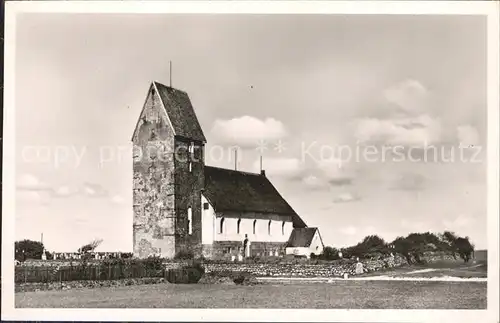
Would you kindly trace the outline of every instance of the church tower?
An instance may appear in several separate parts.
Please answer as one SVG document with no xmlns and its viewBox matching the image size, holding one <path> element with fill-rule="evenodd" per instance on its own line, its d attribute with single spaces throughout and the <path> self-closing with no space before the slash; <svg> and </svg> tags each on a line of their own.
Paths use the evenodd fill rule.
<svg viewBox="0 0 500 323">
<path fill-rule="evenodd" d="M 154 255 L 171 258 L 180 253 L 190 253 L 196 256 L 201 255 L 202 236 L 201 219 L 201 195 L 204 185 L 204 147 L 206 140 L 187 93 L 153 81 L 150 87 L 132 138 L 134 148 L 133 153 L 133 242 L 134 256 L 142 258 Z"/>
</svg>

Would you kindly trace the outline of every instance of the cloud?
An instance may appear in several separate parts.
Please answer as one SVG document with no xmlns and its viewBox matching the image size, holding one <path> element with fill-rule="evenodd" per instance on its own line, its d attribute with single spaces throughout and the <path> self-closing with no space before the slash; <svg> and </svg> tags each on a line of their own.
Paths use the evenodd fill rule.
<svg viewBox="0 0 500 323">
<path fill-rule="evenodd" d="M 407 118 L 384 119 L 370 118 L 362 119 L 357 121 L 356 126 L 355 135 L 356 139 L 363 143 L 370 144 L 398 145 L 400 146 L 423 147 L 427 145 L 438 143 L 442 140 L 442 128 L 440 120 L 432 118 L 429 115 L 425 114 L 417 117 Z"/>
<path fill-rule="evenodd" d="M 426 100 L 428 96 L 428 90 L 419 81 L 412 79 L 408 79 L 395 84 L 394 84 L 386 89 L 384 92 L 384 96 L 387 101 L 395 105 L 404 112 L 412 114 L 421 112 L 427 108 Z"/>
<path fill-rule="evenodd" d="M 325 179 L 330 185 L 337 186 L 349 185 L 353 182 L 355 175 L 353 170 L 349 168 L 346 164 L 344 164 L 339 160 L 326 160 L 317 162 L 317 168 Z"/>
<path fill-rule="evenodd" d="M 40 204 L 45 205 L 49 204 L 50 197 L 53 193 L 53 189 L 47 184 L 42 182 L 35 176 L 31 174 L 25 173 L 18 177 L 16 181 L 16 198 L 20 203 L 35 204 Z"/>
<path fill-rule="evenodd" d="M 446 229 L 449 230 L 457 229 L 465 227 L 472 223 L 473 223 L 473 219 L 463 214 L 461 214 L 452 220 L 446 220 L 446 219 L 442 221 Z"/>
<path fill-rule="evenodd" d="M 423 84 L 416 80 L 408 79 L 393 85 L 388 88 L 383 92 L 386 102 L 386 113 L 383 118 L 361 118 L 355 122 L 355 137 L 358 141 L 367 144 L 409 147 L 423 147 L 427 145 L 439 144 L 445 141 L 445 138 L 449 133 L 441 119 L 435 116 L 435 111 L 431 110 L 429 91 L 425 87 Z"/>
<path fill-rule="evenodd" d="M 361 237 L 359 238 L 363 238 L 366 236 L 376 234 L 376 229 L 372 226 L 361 227 L 357 226 L 347 226 L 339 229 L 340 233 L 344 234 L 345 235 L 353 236 L 355 235 Z"/>
<path fill-rule="evenodd" d="M 425 189 L 426 177 L 420 174 L 414 173 L 404 173 L 397 178 L 393 183 L 391 188 L 394 190 L 417 191 Z"/>
<path fill-rule="evenodd" d="M 78 188 L 72 187 L 65 185 L 59 187 L 53 191 L 53 196 L 62 198 L 64 197 L 68 197 L 73 196 L 79 193 L 79 192 Z"/>
<path fill-rule="evenodd" d="M 403 219 L 401 221 L 401 227 L 409 231 L 414 232 L 423 232 L 428 231 L 429 228 L 424 222 L 420 221 Z"/>
<path fill-rule="evenodd" d="M 469 125 L 462 125 L 457 127 L 457 137 L 458 141 L 461 146 L 466 147 L 475 146 L 479 144 L 479 134 L 476 128 L 473 127 Z"/>
<path fill-rule="evenodd" d="M 93 197 L 104 197 L 108 196 L 108 192 L 101 184 L 89 183 L 87 182 L 83 184 L 83 192 L 86 196 Z"/>
<path fill-rule="evenodd" d="M 40 192 L 32 191 L 18 191 L 20 192 L 16 192 L 16 200 L 22 203 L 37 204 L 43 204 L 46 200 L 41 196 Z"/>
<path fill-rule="evenodd" d="M 353 235 L 357 233 L 359 231 L 353 226 L 347 226 L 349 227 L 344 227 L 340 229 L 340 232 L 345 235 Z"/>
<path fill-rule="evenodd" d="M 300 178 L 305 170 L 304 165 L 300 160 L 296 158 L 278 157 L 271 157 L 263 160 L 263 168 L 266 173 L 266 175 L 282 177 L 290 179 L 295 179 Z M 260 170 L 260 160 L 256 160 L 253 165 L 253 169 L 257 171 Z"/>
<path fill-rule="evenodd" d="M 341 203 L 352 202 L 357 201 L 361 199 L 361 197 L 355 194 L 349 193 L 343 193 L 335 197 L 333 201 L 335 203 Z"/>
<path fill-rule="evenodd" d="M 25 173 L 18 177 L 16 185 L 17 190 L 34 191 L 44 191 L 51 190 L 50 186 L 45 183 L 41 182 L 37 177 L 31 174 Z"/>
<path fill-rule="evenodd" d="M 314 190 L 329 188 L 329 186 L 327 182 L 321 179 L 314 175 L 308 175 L 302 179 L 302 183 L 307 187 Z"/>
<path fill-rule="evenodd" d="M 285 127 L 282 122 L 272 118 L 268 118 L 263 120 L 250 116 L 242 116 L 242 117 L 225 120 L 221 120 L 219 119 L 215 121 L 211 131 L 217 141 L 227 144 L 237 145 L 243 148 L 247 147 L 256 148 L 260 141 L 264 141 L 277 140 L 285 137 L 287 134 Z"/>
<path fill-rule="evenodd" d="M 122 196 L 118 195 L 114 195 L 111 199 L 112 202 L 116 204 L 120 204 L 124 203 L 124 200 Z"/>
</svg>

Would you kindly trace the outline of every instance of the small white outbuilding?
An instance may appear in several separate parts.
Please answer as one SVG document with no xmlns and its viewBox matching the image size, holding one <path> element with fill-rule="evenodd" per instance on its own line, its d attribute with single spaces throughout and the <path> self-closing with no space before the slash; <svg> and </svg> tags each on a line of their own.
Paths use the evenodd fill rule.
<svg viewBox="0 0 500 323">
<path fill-rule="evenodd" d="M 318 228 L 308 227 L 303 228 L 294 228 L 286 245 L 286 255 L 306 256 L 308 259 L 312 253 L 319 255 L 323 252 L 324 246 L 320 233 Z"/>
</svg>

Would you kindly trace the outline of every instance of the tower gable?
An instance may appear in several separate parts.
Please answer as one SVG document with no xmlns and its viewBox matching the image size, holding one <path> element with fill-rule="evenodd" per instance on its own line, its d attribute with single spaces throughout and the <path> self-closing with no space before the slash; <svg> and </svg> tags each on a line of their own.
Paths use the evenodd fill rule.
<svg viewBox="0 0 500 323">
<path fill-rule="evenodd" d="M 161 129 L 161 133 L 155 132 L 153 130 L 153 136 L 158 135 L 165 141 L 166 136 L 174 136 L 175 132 L 170 119 L 164 107 L 161 97 L 158 92 L 155 82 L 153 82 L 150 86 L 142 109 L 138 119 L 133 133 L 132 140 L 134 143 L 138 143 L 140 138 L 144 140 L 145 133 L 151 131 L 153 124 L 157 124 L 158 131 Z M 142 128 L 142 132 L 141 137 L 139 134 Z"/>
</svg>

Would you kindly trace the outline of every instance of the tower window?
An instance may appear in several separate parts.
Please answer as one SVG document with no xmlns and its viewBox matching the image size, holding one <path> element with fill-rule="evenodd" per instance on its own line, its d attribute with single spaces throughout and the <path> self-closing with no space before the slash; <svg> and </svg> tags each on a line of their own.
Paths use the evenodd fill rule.
<svg viewBox="0 0 500 323">
<path fill-rule="evenodd" d="M 254 220 L 253 223 L 253 234 L 256 234 L 256 226 L 257 220 Z"/>
<path fill-rule="evenodd" d="M 268 225 L 268 234 L 271 235 L 271 228 L 272 220 L 269 220 Z"/>
<path fill-rule="evenodd" d="M 283 221 L 282 224 L 282 235 L 285 235 L 285 223 L 287 222 Z"/>
<path fill-rule="evenodd" d="M 209 209 L 209 203 L 204 203 L 203 206 L 204 209 L 207 210 Z"/>
<path fill-rule="evenodd" d="M 240 229 L 241 219 L 238 219 L 237 222 L 237 233 L 239 234 L 240 233 Z"/>
<path fill-rule="evenodd" d="M 191 235 L 192 233 L 192 209 L 190 206 L 188 209 L 188 234 Z"/>
<path fill-rule="evenodd" d="M 222 234 L 224 230 L 224 218 L 221 218 L 220 221 L 219 229 L 219 233 Z"/>
<path fill-rule="evenodd" d="M 192 171 L 192 162 L 189 162 L 188 166 L 190 174 Z"/>
</svg>

